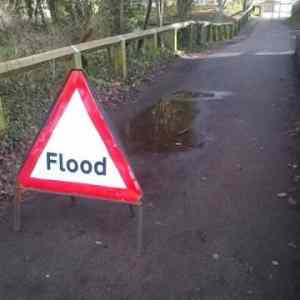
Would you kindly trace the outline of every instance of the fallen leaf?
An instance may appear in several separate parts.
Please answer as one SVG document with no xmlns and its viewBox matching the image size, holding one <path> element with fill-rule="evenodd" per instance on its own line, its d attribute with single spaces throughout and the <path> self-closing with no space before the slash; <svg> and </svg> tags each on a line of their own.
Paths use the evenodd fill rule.
<svg viewBox="0 0 300 300">
<path fill-rule="evenodd" d="M 298 204 L 296 200 L 292 197 L 289 197 L 288 199 L 288 203 L 293 206 L 296 206 Z"/>
<path fill-rule="evenodd" d="M 221 256 L 217 253 L 214 253 L 212 256 L 214 260 L 218 260 L 220 257 Z"/>
<path fill-rule="evenodd" d="M 272 260 L 272 265 L 275 266 L 279 266 L 279 262 L 275 260 Z"/>
<path fill-rule="evenodd" d="M 279 193 L 277 195 L 278 198 L 283 198 L 287 197 L 287 193 L 283 192 Z"/>
<path fill-rule="evenodd" d="M 291 242 L 290 243 L 289 241 L 288 246 L 292 248 L 297 248 L 297 245 L 295 243 Z"/>
</svg>

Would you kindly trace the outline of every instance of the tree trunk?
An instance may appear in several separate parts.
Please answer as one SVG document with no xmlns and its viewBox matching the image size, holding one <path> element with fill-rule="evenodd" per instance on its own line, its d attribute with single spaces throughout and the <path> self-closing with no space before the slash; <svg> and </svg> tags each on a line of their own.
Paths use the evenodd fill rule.
<svg viewBox="0 0 300 300">
<path fill-rule="evenodd" d="M 177 16 L 182 20 L 186 19 L 189 15 L 191 11 L 192 7 L 193 0 L 177 0 L 176 4 L 177 8 Z"/>
<path fill-rule="evenodd" d="M 152 0 L 148 0 L 148 3 L 147 10 L 144 23 L 143 28 L 145 30 L 147 29 L 151 13 L 152 7 Z"/>
<path fill-rule="evenodd" d="M 218 5 L 218 13 L 220 20 L 221 20 L 224 15 L 224 10 L 227 0 L 219 0 L 217 1 Z"/>
<path fill-rule="evenodd" d="M 42 0 L 38 2 L 38 8 L 41 19 L 42 24 L 45 26 L 47 25 L 47 24 L 44 13 L 42 5 Z"/>
<path fill-rule="evenodd" d="M 124 33 L 125 31 L 125 7 L 124 0 L 120 0 L 120 33 Z"/>
<path fill-rule="evenodd" d="M 34 12 L 35 22 L 37 25 L 39 22 L 39 16 L 41 19 L 41 21 L 43 25 L 46 25 L 46 23 L 44 14 L 42 6 L 42 0 L 36 0 Z"/>
<path fill-rule="evenodd" d="M 164 16 L 165 4 L 165 0 L 156 0 L 157 16 L 157 23 L 159 27 L 162 27 L 164 23 Z"/>
<path fill-rule="evenodd" d="M 57 4 L 57 0 L 47 0 L 47 5 L 50 12 L 52 22 L 55 23 L 59 22 L 58 21 L 58 15 Z"/>
<path fill-rule="evenodd" d="M 160 25 L 159 25 L 160 27 L 164 25 L 164 21 L 165 7 L 165 0 L 160 0 L 161 5 L 160 14 Z"/>
<path fill-rule="evenodd" d="M 102 28 L 105 29 L 105 35 L 110 36 L 126 32 L 127 15 L 126 13 L 129 1 L 127 0 L 100 0 L 100 8 L 99 12 L 100 21 L 102 24 Z"/>
<path fill-rule="evenodd" d="M 32 0 L 25 0 L 26 9 L 27 13 L 29 19 L 32 20 L 33 14 L 33 5 Z"/>
<path fill-rule="evenodd" d="M 146 14 L 144 23 L 143 28 L 145 30 L 147 29 L 151 13 L 152 7 L 152 0 L 148 0 L 148 4 Z M 142 48 L 143 44 L 143 39 L 141 39 L 140 41 L 139 39 L 138 46 L 138 51 Z"/>
</svg>

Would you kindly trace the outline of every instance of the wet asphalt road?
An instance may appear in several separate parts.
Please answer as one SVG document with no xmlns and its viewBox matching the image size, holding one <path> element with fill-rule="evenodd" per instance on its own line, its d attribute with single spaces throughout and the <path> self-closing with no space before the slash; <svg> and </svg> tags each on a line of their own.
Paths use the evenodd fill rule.
<svg viewBox="0 0 300 300">
<path fill-rule="evenodd" d="M 252 21 L 235 40 L 210 53 L 189 55 L 172 66 L 167 74 L 159 76 L 151 86 L 144 87 L 139 100 L 112 114 L 112 118 L 120 134 L 137 176 L 145 192 L 144 255 L 136 257 L 136 219 L 130 219 L 126 206 L 82 199 L 76 206 L 70 208 L 70 201 L 64 197 L 30 194 L 23 206 L 23 230 L 17 234 L 12 232 L 10 217 L 5 217 L 0 224 L 0 300 L 88 300 L 92 299 L 141 300 L 238 300 L 249 299 L 300 300 L 300 217 L 298 185 L 294 183 L 298 170 L 300 144 L 297 137 L 293 136 L 296 121 L 300 119 L 299 86 L 292 54 L 294 40 L 287 26 L 277 21 Z M 276 195 L 283 192 L 289 196 L 280 198 Z"/>
</svg>

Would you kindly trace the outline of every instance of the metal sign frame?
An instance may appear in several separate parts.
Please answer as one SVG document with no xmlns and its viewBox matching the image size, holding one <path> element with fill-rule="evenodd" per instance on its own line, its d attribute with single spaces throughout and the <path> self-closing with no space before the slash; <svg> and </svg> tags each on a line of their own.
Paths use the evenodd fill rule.
<svg viewBox="0 0 300 300">
<path fill-rule="evenodd" d="M 37 136 L 17 176 L 17 182 L 16 193 L 14 203 L 14 230 L 18 232 L 21 228 L 21 208 L 22 196 L 25 191 L 30 191 L 44 192 L 71 196 L 73 205 L 76 197 L 80 197 L 89 198 L 128 204 L 130 208 L 131 215 L 134 216 L 133 206 L 138 208 L 138 252 L 141 253 L 142 247 L 142 243 L 143 209 L 141 200 L 143 193 L 137 181 L 126 157 L 113 136 L 108 126 L 103 113 L 98 107 L 90 89 L 85 75 L 82 70 L 72 70 L 69 74 L 65 84 L 52 108 L 49 116 L 45 124 Z M 55 180 L 42 179 L 31 177 L 32 172 L 48 142 L 59 121 L 63 115 L 68 104 L 76 89 L 78 90 L 85 108 L 93 124 L 104 144 L 119 173 L 125 184 L 125 189 L 111 187 L 99 186 L 93 184 L 79 183 Z"/>
</svg>

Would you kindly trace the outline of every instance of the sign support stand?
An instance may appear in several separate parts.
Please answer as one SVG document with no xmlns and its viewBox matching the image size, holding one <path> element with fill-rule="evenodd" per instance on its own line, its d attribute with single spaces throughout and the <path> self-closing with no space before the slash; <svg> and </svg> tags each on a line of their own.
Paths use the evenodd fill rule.
<svg viewBox="0 0 300 300">
<path fill-rule="evenodd" d="M 90 88 L 86 77 L 83 71 L 76 69 L 71 71 L 56 101 L 44 126 L 38 134 L 26 158 L 17 175 L 16 193 L 13 204 L 13 229 L 18 232 L 21 228 L 21 207 L 23 193 L 30 190 L 63 195 L 67 195 L 71 207 L 75 206 L 78 201 L 79 197 L 118 202 L 129 205 L 130 216 L 135 217 L 135 206 L 137 206 L 137 245 L 138 255 L 142 253 L 143 243 L 143 209 L 141 201 L 143 193 L 120 146 L 114 138 L 102 110 L 98 106 Z M 75 48 L 74 59 L 79 69 L 81 65 L 81 56 L 79 51 Z M 74 121 L 79 117 L 81 118 L 81 122 Z"/>
<path fill-rule="evenodd" d="M 13 228 L 15 232 L 19 232 L 21 229 L 21 211 L 22 195 L 24 190 L 19 186 L 17 185 L 16 189 L 16 193 L 13 204 Z M 138 217 L 137 222 L 138 222 L 137 231 L 137 255 L 140 256 L 142 255 L 143 247 L 143 207 L 142 205 L 138 207 L 137 206 L 138 214 L 137 212 Z M 133 205 L 129 205 L 130 217 L 134 218 L 135 216 L 134 206 Z M 70 197 L 71 201 L 71 206 L 76 205 L 77 199 L 73 196 Z"/>
<path fill-rule="evenodd" d="M 138 218 L 137 241 L 137 246 L 138 256 L 141 256 L 143 248 L 143 207 L 142 205 L 138 207 Z"/>
<path fill-rule="evenodd" d="M 71 196 L 70 199 L 71 200 L 70 205 L 72 207 L 76 206 L 77 202 L 77 200 L 75 196 Z"/>
<path fill-rule="evenodd" d="M 14 231 L 16 232 L 20 231 L 21 227 L 21 210 L 22 192 L 23 192 L 22 188 L 18 185 L 17 184 L 16 190 L 16 194 L 14 198 L 14 202 L 13 209 L 14 211 L 13 216 L 14 214 L 13 223 Z"/>
<path fill-rule="evenodd" d="M 129 205 L 128 207 L 129 209 L 129 213 L 131 218 L 134 218 L 135 216 L 134 206 L 133 205 Z"/>
</svg>

